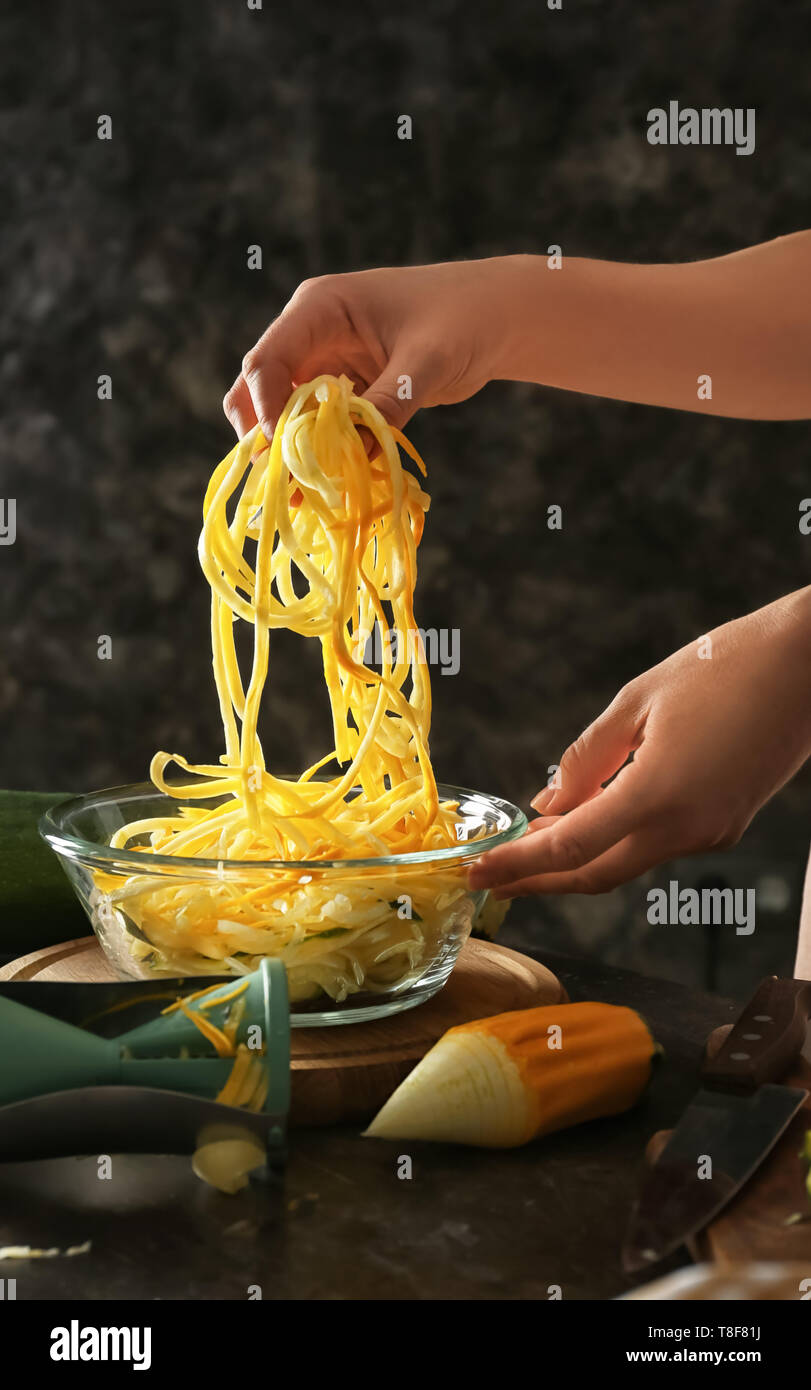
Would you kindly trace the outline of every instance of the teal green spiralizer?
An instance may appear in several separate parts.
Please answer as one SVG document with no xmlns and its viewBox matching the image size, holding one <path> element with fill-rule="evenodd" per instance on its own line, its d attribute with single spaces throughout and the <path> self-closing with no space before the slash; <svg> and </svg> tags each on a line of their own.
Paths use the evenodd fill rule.
<svg viewBox="0 0 811 1390">
<path fill-rule="evenodd" d="M 246 982 L 231 978 L 214 988 L 207 979 L 93 985 L 22 982 L 0 983 L 0 1163 L 104 1152 L 194 1153 L 205 1126 L 232 1122 L 262 1139 L 271 1167 L 284 1162 L 290 1091 L 290 1024 L 286 972 L 280 960 L 265 960 Z M 204 1018 L 222 1030 L 239 999 L 235 1041 L 255 1050 L 266 1071 L 267 1093 L 261 1112 L 232 1107 L 216 1100 L 234 1067 L 234 1058 L 217 1056 L 216 1048 L 184 1011 L 162 1012 L 174 999 L 185 998 L 187 1011 L 197 1012 L 203 1001 L 188 996 L 206 989 Z M 102 1035 L 136 1015 L 143 1021 L 113 1037 Z"/>
</svg>

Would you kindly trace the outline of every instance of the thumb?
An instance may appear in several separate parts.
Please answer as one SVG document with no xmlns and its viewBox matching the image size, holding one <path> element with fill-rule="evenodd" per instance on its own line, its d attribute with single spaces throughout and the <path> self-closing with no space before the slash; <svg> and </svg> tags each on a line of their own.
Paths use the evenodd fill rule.
<svg viewBox="0 0 811 1390">
<path fill-rule="evenodd" d="M 553 784 L 530 802 L 534 808 L 545 815 L 567 813 L 596 794 L 604 783 L 622 767 L 631 751 L 640 745 L 644 720 L 637 703 L 621 692 L 607 709 L 565 751 Z"/>
<path fill-rule="evenodd" d="M 419 402 L 412 399 L 413 387 L 412 377 L 400 366 L 395 366 L 393 362 L 389 362 L 384 370 L 363 395 L 363 399 L 367 400 L 379 410 L 388 424 L 401 430 L 419 407 Z"/>
</svg>

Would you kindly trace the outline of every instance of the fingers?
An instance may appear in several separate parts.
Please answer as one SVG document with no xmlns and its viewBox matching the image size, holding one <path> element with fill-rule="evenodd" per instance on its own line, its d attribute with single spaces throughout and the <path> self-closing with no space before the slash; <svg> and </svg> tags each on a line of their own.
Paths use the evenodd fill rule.
<svg viewBox="0 0 811 1390">
<path fill-rule="evenodd" d="M 668 840 L 658 831 L 640 831 L 629 836 L 584 866 L 570 871 L 531 874 L 508 883 L 503 883 L 493 890 L 493 896 L 498 900 L 536 894 L 566 894 L 570 893 L 593 894 L 608 892 L 670 858 L 672 853 Z"/>
<path fill-rule="evenodd" d="M 267 334 L 244 359 L 242 372 L 223 400 L 223 410 L 240 439 L 258 422 L 266 439 L 271 440 L 276 423 L 284 408 L 293 388 L 293 371 L 277 357 L 269 355 L 270 350 L 265 345 Z"/>
<path fill-rule="evenodd" d="M 644 718 L 639 702 L 628 690 L 621 692 L 600 717 L 592 723 L 564 753 L 556 779 L 561 785 L 545 788 L 530 804 L 541 813 L 552 811 L 557 814 L 569 812 L 600 790 L 602 785 L 622 767 L 631 751 L 638 747 Z"/>
<path fill-rule="evenodd" d="M 241 373 L 223 401 L 225 414 L 240 437 L 258 421 L 268 441 L 290 395 L 299 367 L 309 359 L 317 342 L 320 351 L 327 351 L 335 335 L 337 324 L 335 301 L 329 294 L 317 288 L 318 281 L 304 281 L 281 314 L 269 327 L 243 360 Z"/>
<path fill-rule="evenodd" d="M 418 403 L 410 397 L 402 399 L 400 395 L 407 381 L 410 393 L 413 389 L 410 384 L 413 378 L 390 362 L 385 369 L 364 394 L 364 399 L 372 403 L 380 412 L 388 424 L 401 430 L 418 408 Z"/>
<path fill-rule="evenodd" d="M 491 888 L 544 874 L 560 873 L 569 874 L 589 864 L 635 831 L 645 818 L 645 802 L 640 790 L 640 779 L 632 764 L 609 788 L 555 821 L 547 829 L 524 836 L 519 840 L 487 852 L 469 868 L 469 882 L 472 889 Z"/>
<path fill-rule="evenodd" d="M 556 816 L 540 816 L 528 824 L 526 834 L 532 834 L 542 830 L 548 829 L 550 825 L 561 818 Z"/>
<path fill-rule="evenodd" d="M 269 441 L 272 437 L 277 421 L 282 413 L 293 389 L 294 368 L 284 359 L 276 354 L 277 350 L 272 342 L 266 346 L 263 338 L 243 361 L 242 376 L 248 391 L 253 410 L 265 437 Z"/>
<path fill-rule="evenodd" d="M 257 422 L 257 417 L 248 387 L 241 374 L 224 398 L 223 407 L 226 416 L 233 427 L 239 439 L 243 438 Z"/>
</svg>

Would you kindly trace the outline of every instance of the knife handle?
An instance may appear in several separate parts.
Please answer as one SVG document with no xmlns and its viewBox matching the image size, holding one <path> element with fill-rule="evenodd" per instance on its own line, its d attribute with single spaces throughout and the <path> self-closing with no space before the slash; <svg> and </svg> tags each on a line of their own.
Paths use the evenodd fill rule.
<svg viewBox="0 0 811 1390">
<path fill-rule="evenodd" d="M 701 1080 L 710 1088 L 748 1092 L 767 1082 L 779 1081 L 803 1048 L 811 1007 L 811 981 L 767 977 L 760 985 L 716 1055 L 704 1062 Z"/>
</svg>

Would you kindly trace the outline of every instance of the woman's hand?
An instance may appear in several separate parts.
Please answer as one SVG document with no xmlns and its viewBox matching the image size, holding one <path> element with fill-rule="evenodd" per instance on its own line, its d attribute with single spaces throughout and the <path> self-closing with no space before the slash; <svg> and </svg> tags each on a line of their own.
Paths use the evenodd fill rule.
<svg viewBox="0 0 811 1390">
<path fill-rule="evenodd" d="M 240 438 L 258 421 L 268 439 L 293 387 L 322 373 L 346 374 L 393 426 L 402 427 L 419 407 L 459 402 L 477 392 L 494 374 L 496 363 L 493 348 L 501 331 L 499 305 L 516 281 L 525 257 L 504 258 L 332 275 L 304 282 L 279 316 L 243 360 L 242 371 L 224 401 L 225 412 Z"/>
<path fill-rule="evenodd" d="M 811 319 L 805 309 L 811 262 L 811 232 L 801 232 L 713 260 L 672 265 L 636 265 L 557 256 L 513 255 L 482 260 L 332 275 L 306 281 L 244 359 L 241 373 L 223 402 L 226 414 L 240 437 L 259 421 L 268 439 L 294 386 L 323 373 L 347 375 L 393 426 L 402 427 L 419 407 L 464 401 L 492 379 L 511 379 L 630 401 L 744 418 L 811 418 Z M 711 379 L 711 398 L 696 388 Z"/>
<path fill-rule="evenodd" d="M 734 845 L 762 805 L 796 772 L 811 753 L 811 587 L 721 627 L 679 651 L 626 686 L 607 709 L 562 756 L 558 786 L 541 791 L 531 804 L 543 815 L 520 841 L 490 851 L 470 869 L 471 887 L 492 887 L 497 898 L 537 893 L 597 893 L 607 891 L 662 862 L 694 852 Z"/>
</svg>

